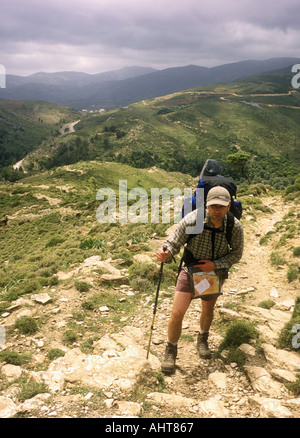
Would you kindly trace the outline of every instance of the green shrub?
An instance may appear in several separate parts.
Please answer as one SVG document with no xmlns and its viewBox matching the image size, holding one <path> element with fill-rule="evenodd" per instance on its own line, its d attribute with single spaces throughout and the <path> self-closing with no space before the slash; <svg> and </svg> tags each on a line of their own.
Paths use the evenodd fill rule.
<svg viewBox="0 0 300 438">
<path fill-rule="evenodd" d="M 120 264 L 127 266 L 131 266 L 133 263 L 133 255 L 131 252 L 124 250 L 120 249 L 120 252 L 115 252 L 114 250 L 114 254 L 112 258 L 113 260 L 118 259 L 122 259 L 122 263 Z"/>
<path fill-rule="evenodd" d="M 72 344 L 77 341 L 77 335 L 74 331 L 70 330 L 68 330 L 64 333 L 63 338 L 63 342 L 66 344 Z"/>
<path fill-rule="evenodd" d="M 110 291 L 102 291 L 99 293 L 95 294 L 82 303 L 82 308 L 85 310 L 92 310 L 92 311 L 102 306 L 105 306 L 113 308 L 118 308 L 119 306 L 119 301 L 120 295 L 109 290 Z"/>
<path fill-rule="evenodd" d="M 156 265 L 151 263 L 139 262 L 140 263 L 135 263 L 129 267 L 128 271 L 129 273 L 129 279 L 130 283 L 134 280 L 138 278 L 146 279 L 152 283 L 153 282 L 157 282 L 159 273 L 159 269 Z"/>
<path fill-rule="evenodd" d="M 270 237 L 276 232 L 274 231 L 270 231 L 266 233 L 265 236 L 262 237 L 259 242 L 260 245 L 267 245 Z"/>
<path fill-rule="evenodd" d="M 299 267 L 294 265 L 290 267 L 287 273 L 287 279 L 289 283 L 297 279 L 299 271 Z"/>
<path fill-rule="evenodd" d="M 83 250 L 90 249 L 98 249 L 102 250 L 106 252 L 107 248 L 107 243 L 105 240 L 97 239 L 91 237 L 84 240 L 80 243 L 80 249 L 85 249 Z"/>
<path fill-rule="evenodd" d="M 34 379 L 29 379 L 22 383 L 20 390 L 17 394 L 17 396 L 18 400 L 22 402 L 35 396 L 41 393 L 44 393 L 49 392 L 48 387 L 43 383 L 39 383 L 33 380 Z"/>
<path fill-rule="evenodd" d="M 60 349 L 56 348 L 49 350 L 47 354 L 47 358 L 51 361 L 56 359 L 65 355 L 65 352 Z"/>
<path fill-rule="evenodd" d="M 270 261 L 272 265 L 277 266 L 285 264 L 285 259 L 277 252 L 272 252 L 270 256 Z"/>
<path fill-rule="evenodd" d="M 236 363 L 240 369 L 242 369 L 246 360 L 247 357 L 245 353 L 241 350 L 231 347 L 229 350 L 227 355 L 225 359 L 225 363 L 229 364 L 232 363 Z"/>
<path fill-rule="evenodd" d="M 258 307 L 265 308 L 265 309 L 269 309 L 275 305 L 276 303 L 274 301 L 270 300 L 266 300 L 261 302 L 258 304 Z"/>
<path fill-rule="evenodd" d="M 295 301 L 295 306 L 292 314 L 292 318 L 300 317 L 300 296 L 298 296 Z"/>
<path fill-rule="evenodd" d="M 220 350 L 232 347 L 237 347 L 244 343 L 249 343 L 249 341 L 258 339 L 258 333 L 254 325 L 247 321 L 237 321 L 232 323 L 226 331 L 224 339 L 220 345 Z"/>
<path fill-rule="evenodd" d="M 30 355 L 26 354 L 20 354 L 14 351 L 9 351 L 5 350 L 0 352 L 0 362 L 3 361 L 7 362 L 6 363 L 18 366 L 20 366 L 29 361 L 30 359 Z"/>
<path fill-rule="evenodd" d="M 293 249 L 293 256 L 298 257 L 300 257 L 300 247 L 297 247 Z"/>
<path fill-rule="evenodd" d="M 153 283 L 151 283 L 148 279 L 139 277 L 135 278 L 130 281 L 130 284 L 133 289 L 142 293 L 148 293 L 151 291 L 153 291 Z"/>
<path fill-rule="evenodd" d="M 295 396 L 296 397 L 300 397 L 300 375 L 298 372 L 297 379 L 295 382 L 287 383 L 286 382 L 286 386 L 290 392 L 291 391 Z"/>
<path fill-rule="evenodd" d="M 51 247 L 57 246 L 58 245 L 64 242 L 65 240 L 59 236 L 54 236 L 50 238 L 47 242 L 45 246 L 46 248 Z"/>
<path fill-rule="evenodd" d="M 87 292 L 90 288 L 91 287 L 89 283 L 80 281 L 75 281 L 75 289 L 76 287 L 77 291 L 82 292 Z"/>
<path fill-rule="evenodd" d="M 33 334 L 37 332 L 38 331 L 38 327 L 37 323 L 35 319 L 31 317 L 24 316 L 19 318 L 18 318 L 15 323 L 15 328 L 19 330 L 20 333 L 25 334 Z"/>
</svg>

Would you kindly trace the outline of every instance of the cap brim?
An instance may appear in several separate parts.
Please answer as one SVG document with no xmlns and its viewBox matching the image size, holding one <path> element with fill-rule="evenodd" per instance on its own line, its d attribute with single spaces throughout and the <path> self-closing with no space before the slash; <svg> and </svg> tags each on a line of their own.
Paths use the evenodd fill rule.
<svg viewBox="0 0 300 438">
<path fill-rule="evenodd" d="M 228 202 L 223 200 L 217 199 L 213 199 L 209 201 L 205 204 L 208 206 L 213 205 L 218 205 L 227 206 L 231 203 L 230 202 L 229 200 Z"/>
</svg>

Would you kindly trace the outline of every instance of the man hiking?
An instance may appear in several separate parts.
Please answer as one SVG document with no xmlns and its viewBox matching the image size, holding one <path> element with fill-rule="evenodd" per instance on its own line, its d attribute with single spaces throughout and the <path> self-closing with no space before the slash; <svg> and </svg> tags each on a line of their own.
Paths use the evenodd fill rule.
<svg viewBox="0 0 300 438">
<path fill-rule="evenodd" d="M 169 320 L 167 344 L 162 364 L 162 372 L 171 373 L 175 371 L 175 365 L 177 354 L 177 344 L 181 334 L 182 324 L 183 319 L 193 297 L 193 286 L 188 270 L 188 266 L 192 265 L 201 269 L 202 273 L 210 273 L 214 271 L 221 287 L 228 276 L 228 271 L 233 264 L 238 262 L 242 257 L 244 242 L 243 228 L 239 220 L 230 213 L 231 196 L 225 188 L 218 186 L 210 189 L 207 195 L 206 202 L 207 210 L 204 221 L 204 227 L 202 232 L 190 238 L 186 231 L 187 227 L 192 227 L 196 225 L 197 210 L 190 212 L 181 220 L 173 233 L 164 243 L 165 250 L 161 249 L 157 250 L 157 260 L 161 262 L 169 262 L 175 254 L 179 253 L 181 246 L 185 245 L 182 268 L 180 270 L 176 285 L 172 312 Z M 214 307 L 219 294 L 200 298 L 202 299 L 202 310 L 200 318 L 200 327 L 197 342 L 197 349 L 201 358 L 210 359 L 211 351 L 208 346 L 208 340 L 209 330 L 213 319 Z M 231 214 L 232 227 L 229 240 L 226 230 L 229 225 L 229 219 Z"/>
</svg>

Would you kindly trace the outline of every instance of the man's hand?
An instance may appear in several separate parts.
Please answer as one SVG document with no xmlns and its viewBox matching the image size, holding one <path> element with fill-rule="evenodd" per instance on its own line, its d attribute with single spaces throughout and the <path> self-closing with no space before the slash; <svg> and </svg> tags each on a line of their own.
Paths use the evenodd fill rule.
<svg viewBox="0 0 300 438">
<path fill-rule="evenodd" d="M 213 261 L 205 260 L 200 260 L 197 262 L 199 263 L 194 266 L 197 267 L 201 268 L 202 271 L 206 272 L 210 272 L 215 270 L 216 268 L 216 266 L 214 262 Z"/>
<path fill-rule="evenodd" d="M 169 254 L 169 250 L 166 249 L 165 252 L 163 249 L 159 249 L 156 254 L 157 258 L 158 261 L 162 262 L 166 262 L 168 258 Z"/>
</svg>

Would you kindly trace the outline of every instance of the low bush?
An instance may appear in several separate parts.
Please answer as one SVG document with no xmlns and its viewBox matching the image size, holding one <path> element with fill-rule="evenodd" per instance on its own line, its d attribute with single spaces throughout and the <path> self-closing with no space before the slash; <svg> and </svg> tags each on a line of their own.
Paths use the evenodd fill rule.
<svg viewBox="0 0 300 438">
<path fill-rule="evenodd" d="M 26 335 L 27 334 L 35 334 L 38 330 L 38 325 L 35 319 L 31 317 L 24 316 L 19 318 L 18 318 L 15 323 L 15 328 L 21 333 Z"/>
<path fill-rule="evenodd" d="M 43 383 L 39 383 L 30 378 L 21 384 L 20 390 L 17 394 L 17 398 L 20 402 L 24 402 L 25 400 L 30 399 L 37 395 L 41 393 L 45 393 L 49 392 L 47 385 Z"/>
<path fill-rule="evenodd" d="M 295 396 L 296 397 L 300 397 L 300 375 L 298 372 L 297 379 L 295 382 L 287 383 L 286 382 L 286 386 Z"/>
<path fill-rule="evenodd" d="M 300 247 L 297 247 L 293 249 L 293 256 L 296 257 L 300 257 Z"/>
<path fill-rule="evenodd" d="M 77 291 L 81 292 L 85 292 L 89 291 L 90 287 L 91 287 L 89 283 L 81 281 L 75 281 L 75 287 L 77 290 Z"/>
<path fill-rule="evenodd" d="M 286 262 L 283 256 L 277 252 L 272 252 L 270 256 L 270 260 L 271 264 L 275 266 L 284 265 Z"/>
<path fill-rule="evenodd" d="M 77 334 L 72 330 L 66 330 L 63 336 L 63 342 L 68 345 L 71 344 L 75 343 L 77 340 Z"/>
<path fill-rule="evenodd" d="M 60 357 L 63 357 L 65 354 L 65 352 L 60 349 L 56 348 L 49 350 L 47 354 L 47 358 L 51 361 L 52 361 Z"/>
<path fill-rule="evenodd" d="M 299 274 L 299 267 L 295 265 L 293 265 L 289 267 L 287 274 L 287 279 L 289 283 L 297 279 Z"/>
<path fill-rule="evenodd" d="M 269 309 L 273 307 L 276 303 L 274 301 L 270 300 L 266 300 L 261 302 L 258 304 L 258 307 L 265 308 L 265 309 Z"/>
<path fill-rule="evenodd" d="M 104 252 L 106 252 L 107 248 L 107 242 L 104 240 L 99 239 L 90 237 L 84 240 L 80 243 L 80 249 L 86 250 L 87 249 L 99 249 L 103 251 Z"/>
<path fill-rule="evenodd" d="M 227 330 L 225 334 L 224 340 L 222 342 L 219 347 L 221 351 L 227 348 L 235 348 L 239 346 L 244 343 L 248 343 L 252 340 L 258 340 L 258 332 L 253 324 L 247 321 L 236 321 L 231 324 Z"/>
<path fill-rule="evenodd" d="M 58 236 L 52 236 L 46 243 L 45 247 L 47 248 L 56 246 L 64 242 L 64 239 L 62 237 Z"/>
<path fill-rule="evenodd" d="M 5 350 L 0 352 L 0 362 L 3 361 L 9 364 L 20 366 L 28 362 L 31 358 L 29 354 L 20 354 L 14 351 L 9 351 Z"/>
</svg>

